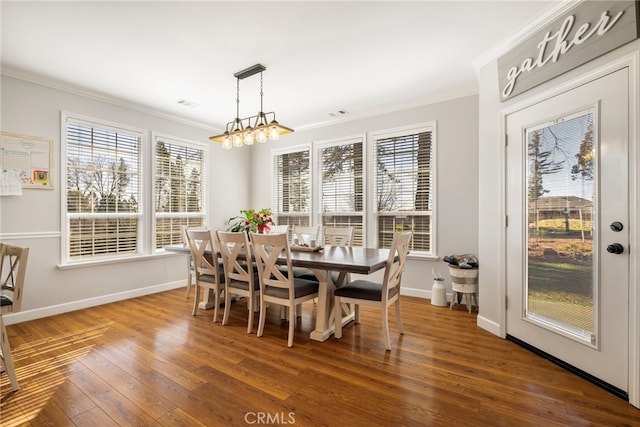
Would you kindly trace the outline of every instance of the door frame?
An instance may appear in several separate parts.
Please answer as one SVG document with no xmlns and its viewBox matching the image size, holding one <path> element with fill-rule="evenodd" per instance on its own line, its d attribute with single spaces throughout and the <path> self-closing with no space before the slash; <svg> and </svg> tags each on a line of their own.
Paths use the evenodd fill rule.
<svg viewBox="0 0 640 427">
<path fill-rule="evenodd" d="M 506 302 L 500 305 L 500 336 L 506 337 L 507 326 L 506 307 L 507 285 L 507 237 L 506 228 L 508 223 L 507 212 L 507 149 L 506 145 L 507 117 L 511 114 L 553 97 L 623 68 L 629 69 L 629 171 L 629 218 L 640 218 L 640 136 L 639 127 L 640 101 L 639 90 L 640 52 L 636 51 L 608 63 L 591 71 L 586 72 L 572 80 L 549 88 L 540 93 L 509 106 L 500 111 L 500 137 L 505 143 L 501 145 L 501 167 L 503 172 L 501 178 L 501 212 L 504 226 L 500 243 L 500 276 L 499 299 Z M 630 246 L 629 263 L 629 315 L 628 340 L 629 346 L 628 389 L 629 403 L 640 409 L 640 223 L 629 223 L 629 242 Z"/>
</svg>

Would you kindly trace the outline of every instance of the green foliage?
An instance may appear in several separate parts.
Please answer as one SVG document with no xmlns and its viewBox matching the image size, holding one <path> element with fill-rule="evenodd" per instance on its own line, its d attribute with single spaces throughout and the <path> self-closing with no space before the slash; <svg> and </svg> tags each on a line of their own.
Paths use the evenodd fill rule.
<svg viewBox="0 0 640 427">
<path fill-rule="evenodd" d="M 240 216 L 232 217 L 225 222 L 229 226 L 227 231 L 236 232 L 246 231 L 247 232 L 259 232 L 261 233 L 270 231 L 270 225 L 274 225 L 271 208 L 264 208 L 256 212 L 254 209 L 246 210 L 242 210 Z"/>
</svg>

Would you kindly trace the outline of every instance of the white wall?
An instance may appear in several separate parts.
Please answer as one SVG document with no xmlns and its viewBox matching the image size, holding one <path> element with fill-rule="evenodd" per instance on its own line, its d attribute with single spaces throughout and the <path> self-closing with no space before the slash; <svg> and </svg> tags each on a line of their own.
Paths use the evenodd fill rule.
<svg viewBox="0 0 640 427">
<path fill-rule="evenodd" d="M 3 131 L 50 138 L 54 140 L 54 190 L 25 189 L 22 196 L 0 197 L 0 240 L 30 247 L 30 252 L 24 292 L 23 309 L 21 313 L 7 317 L 7 323 L 53 314 L 184 285 L 186 277 L 186 262 L 183 255 L 148 256 L 136 261 L 122 262 L 60 270 L 58 266 L 61 260 L 60 248 L 62 171 L 60 147 L 61 129 L 61 110 L 147 130 L 146 149 L 150 147 L 150 131 L 196 141 L 208 141 L 211 131 L 126 108 L 112 100 L 106 101 L 2 75 L 1 86 L 1 127 Z M 209 161 L 210 175 L 209 226 L 223 228 L 225 219 L 236 214 L 248 204 L 249 151 L 245 150 L 224 150 L 212 143 Z"/>
<path fill-rule="evenodd" d="M 437 212 L 437 254 L 440 258 L 451 253 L 478 253 L 478 231 L 477 227 L 478 203 L 477 187 L 478 155 L 478 96 L 468 96 L 429 105 L 357 120 L 344 120 L 325 127 L 303 130 L 284 136 L 277 142 L 269 142 L 263 145 L 253 145 L 252 151 L 251 208 L 272 207 L 271 153 L 272 149 L 311 143 L 385 129 L 433 121 L 437 122 L 436 167 L 437 171 L 435 208 Z M 403 278 L 403 294 L 425 297 L 429 297 L 432 284 L 432 268 L 437 267 L 443 276 L 448 277 L 448 270 L 442 261 L 433 261 L 409 259 Z M 280 118 L 285 125 L 287 118 Z M 446 280 L 450 292 L 450 281 Z"/>
</svg>

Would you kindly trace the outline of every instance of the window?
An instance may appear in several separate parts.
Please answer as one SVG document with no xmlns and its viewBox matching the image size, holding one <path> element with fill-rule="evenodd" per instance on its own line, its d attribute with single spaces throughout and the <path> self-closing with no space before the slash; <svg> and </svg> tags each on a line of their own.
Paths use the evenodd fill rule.
<svg viewBox="0 0 640 427">
<path fill-rule="evenodd" d="M 65 137 L 66 163 L 65 174 L 66 190 L 63 195 L 66 208 L 64 230 L 66 247 L 64 253 L 67 261 L 73 262 L 87 259 L 106 258 L 140 253 L 139 245 L 142 227 L 141 208 L 141 152 L 142 132 L 135 130 L 125 129 L 68 116 L 64 116 L 66 139 Z"/>
<path fill-rule="evenodd" d="M 297 225 L 306 226 L 310 225 L 310 215 L 311 211 L 310 200 L 310 147 L 302 147 L 296 151 L 282 152 L 277 152 L 273 154 L 275 206 L 273 212 L 276 225 Z"/>
<path fill-rule="evenodd" d="M 205 225 L 206 211 L 205 147 L 194 143 L 190 143 L 163 136 L 155 135 L 153 139 L 154 188 L 155 242 L 154 248 L 159 249 L 166 245 L 182 243 L 182 227 L 195 227 Z"/>
<path fill-rule="evenodd" d="M 355 138 L 320 144 L 317 151 L 318 164 L 319 196 L 319 214 L 321 226 L 344 227 L 353 226 L 355 231 L 352 245 L 357 246 L 363 246 L 364 226 L 364 176 L 363 153 L 363 137 Z"/>
<path fill-rule="evenodd" d="M 434 254 L 433 240 L 433 162 L 434 150 L 432 138 L 434 125 L 420 126 L 373 133 L 373 161 L 375 185 L 373 207 L 376 218 L 375 232 L 378 247 L 390 248 L 394 233 L 401 231 L 413 231 L 410 250 L 426 254 Z"/>
<path fill-rule="evenodd" d="M 201 226 L 207 224 L 206 210 L 208 145 L 152 133 L 152 143 L 150 149 L 144 144 L 148 131 L 105 122 L 100 120 L 63 113 L 63 146 L 62 155 L 66 160 L 63 181 L 67 184 L 63 195 L 63 215 L 62 264 L 71 264 L 131 257 L 162 251 L 165 245 L 182 243 L 182 227 Z M 143 165 L 149 164 L 149 168 L 143 171 Z"/>
</svg>

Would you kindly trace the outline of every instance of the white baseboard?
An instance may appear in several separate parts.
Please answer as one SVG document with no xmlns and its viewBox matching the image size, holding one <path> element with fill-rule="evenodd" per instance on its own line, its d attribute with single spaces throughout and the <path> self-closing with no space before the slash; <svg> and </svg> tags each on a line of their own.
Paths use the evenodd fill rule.
<svg viewBox="0 0 640 427">
<path fill-rule="evenodd" d="M 422 289 L 413 288 L 401 287 L 400 291 L 401 295 L 430 299 L 431 297 L 431 291 L 426 290 Z"/>
<path fill-rule="evenodd" d="M 5 325 L 9 325 L 42 318 L 73 311 L 123 300 L 165 291 L 174 289 L 185 286 L 184 279 L 179 281 L 171 282 L 107 295 L 56 305 L 14 313 L 3 314 L 3 318 Z"/>
<path fill-rule="evenodd" d="M 493 334 L 502 338 L 506 337 L 501 333 L 499 324 L 480 315 L 478 315 L 477 320 L 477 324 L 480 328 L 484 329 Z"/>
</svg>

